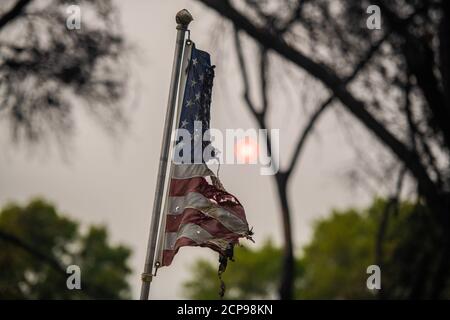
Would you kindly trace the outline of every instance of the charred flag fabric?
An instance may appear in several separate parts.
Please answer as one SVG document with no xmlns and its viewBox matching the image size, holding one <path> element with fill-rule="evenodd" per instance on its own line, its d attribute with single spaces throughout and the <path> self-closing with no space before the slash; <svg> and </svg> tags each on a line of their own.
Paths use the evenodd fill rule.
<svg viewBox="0 0 450 320">
<path fill-rule="evenodd" d="M 184 246 L 192 246 L 207 247 L 219 253 L 222 263 L 232 258 L 234 247 L 242 236 L 251 239 L 252 233 L 249 229 L 244 209 L 237 198 L 225 190 L 219 180 L 206 164 L 207 159 L 200 156 L 196 150 L 202 153 L 207 147 L 212 150 L 211 157 L 215 156 L 208 138 L 205 142 L 204 134 L 210 128 L 210 108 L 214 69 L 210 62 L 210 55 L 206 52 L 197 49 L 193 45 L 189 62 L 187 75 L 178 128 L 189 134 L 189 138 L 178 139 L 177 146 L 190 144 L 191 155 L 190 160 L 182 163 L 173 161 L 171 171 L 169 193 L 167 201 L 164 223 L 165 227 L 160 258 L 161 267 L 170 265 L 179 249 Z"/>
</svg>

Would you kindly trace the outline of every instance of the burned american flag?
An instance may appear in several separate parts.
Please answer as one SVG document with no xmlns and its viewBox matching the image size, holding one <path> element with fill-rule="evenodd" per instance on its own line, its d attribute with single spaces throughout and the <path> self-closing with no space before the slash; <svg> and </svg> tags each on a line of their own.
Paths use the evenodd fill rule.
<svg viewBox="0 0 450 320">
<path fill-rule="evenodd" d="M 224 189 L 218 178 L 208 167 L 203 152 L 209 148 L 213 150 L 209 140 L 203 137 L 209 128 L 210 116 L 211 93 L 215 67 L 210 65 L 210 57 L 208 53 L 197 49 L 192 44 L 178 126 L 177 143 L 175 159 L 180 157 L 183 161 L 176 160 L 172 163 L 169 190 L 166 200 L 164 219 L 162 224 L 164 229 L 160 235 L 159 254 L 158 262 L 162 266 L 170 265 L 175 255 L 182 246 L 197 246 L 210 248 L 219 253 L 221 264 L 219 268 L 219 274 L 225 269 L 227 260 L 232 258 L 234 245 L 238 243 L 239 238 L 243 237 L 250 238 L 252 233 L 249 229 L 244 209 L 238 199 Z M 214 150 L 209 155 L 214 157 Z"/>
</svg>

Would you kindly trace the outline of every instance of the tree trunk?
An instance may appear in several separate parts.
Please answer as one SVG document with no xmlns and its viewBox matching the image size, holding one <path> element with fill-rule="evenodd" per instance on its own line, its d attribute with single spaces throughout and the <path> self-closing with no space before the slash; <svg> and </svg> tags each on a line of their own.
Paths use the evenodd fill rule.
<svg viewBox="0 0 450 320">
<path fill-rule="evenodd" d="M 282 216 L 284 240 L 284 251 L 281 281 L 279 291 L 280 299 L 285 300 L 289 300 L 293 299 L 294 268 L 294 261 L 293 248 L 292 233 L 290 211 L 287 195 L 287 186 L 288 176 L 284 173 L 279 172 L 276 176 L 277 187 L 280 203 Z"/>
<path fill-rule="evenodd" d="M 432 278 L 430 297 L 432 299 L 443 299 L 442 294 L 447 287 L 449 281 L 450 263 L 450 197 L 450 193 L 447 193 L 442 196 L 443 200 L 444 209 L 443 214 L 443 218 L 441 221 L 442 233 L 443 237 L 441 248 L 441 255 L 437 265 L 435 273 L 433 279 Z"/>
<path fill-rule="evenodd" d="M 431 292 L 430 293 L 430 298 L 434 300 L 437 299 L 443 299 L 442 292 L 446 289 L 447 285 L 449 272 L 450 262 L 450 248 L 448 240 L 444 241 L 444 246 L 442 250 L 441 256 L 437 265 L 437 269 L 432 280 Z"/>
</svg>

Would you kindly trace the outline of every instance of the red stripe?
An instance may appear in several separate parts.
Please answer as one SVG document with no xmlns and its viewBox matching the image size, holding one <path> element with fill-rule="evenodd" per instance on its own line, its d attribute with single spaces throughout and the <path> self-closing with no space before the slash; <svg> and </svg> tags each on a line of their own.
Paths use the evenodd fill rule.
<svg viewBox="0 0 450 320">
<path fill-rule="evenodd" d="M 164 250 L 163 253 L 162 266 L 169 266 L 172 262 L 174 257 L 181 247 L 188 246 L 192 246 L 207 247 L 221 254 L 224 254 L 219 247 L 218 247 L 213 244 L 209 243 L 198 244 L 188 238 L 182 237 L 177 240 L 175 244 L 175 248 L 172 250 Z M 231 242 L 233 243 L 237 243 L 237 240 L 233 241 Z"/>
<path fill-rule="evenodd" d="M 173 258 L 178 251 L 180 247 L 185 246 L 195 246 L 196 244 L 195 242 L 188 238 L 184 237 L 180 238 L 176 241 L 174 250 L 163 250 L 162 266 L 168 266 L 172 263 Z"/>
<path fill-rule="evenodd" d="M 205 178 L 201 177 L 194 177 L 196 178 L 182 179 L 172 179 L 170 187 L 169 196 L 186 196 L 190 192 L 197 192 L 226 210 L 235 215 L 245 222 L 247 222 L 244 209 L 236 197 L 226 191 L 220 190 L 209 184 Z"/>
<path fill-rule="evenodd" d="M 200 187 L 208 184 L 205 178 L 201 177 L 193 177 L 195 178 L 183 179 L 171 179 L 170 185 L 169 196 L 184 196 L 188 193 L 191 192 L 195 192 L 200 189 L 202 188 Z"/>
</svg>

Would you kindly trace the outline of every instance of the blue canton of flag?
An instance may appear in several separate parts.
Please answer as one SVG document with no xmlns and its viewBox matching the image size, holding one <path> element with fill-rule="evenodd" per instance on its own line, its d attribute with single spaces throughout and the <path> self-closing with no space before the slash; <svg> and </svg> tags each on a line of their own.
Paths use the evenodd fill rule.
<svg viewBox="0 0 450 320">
<path fill-rule="evenodd" d="M 187 130 L 190 140 L 185 142 L 186 137 L 179 133 L 177 137 L 177 145 L 180 155 L 184 161 L 183 152 L 185 144 L 190 144 L 191 156 L 189 163 L 200 163 L 208 161 L 214 154 L 213 148 L 209 155 L 202 156 L 206 147 L 210 145 L 210 141 L 207 136 L 203 139 L 205 133 L 210 127 L 210 109 L 213 79 L 215 66 L 211 66 L 210 56 L 207 52 L 196 49 L 193 44 L 190 61 L 188 67 L 188 72 L 178 128 Z"/>
</svg>

